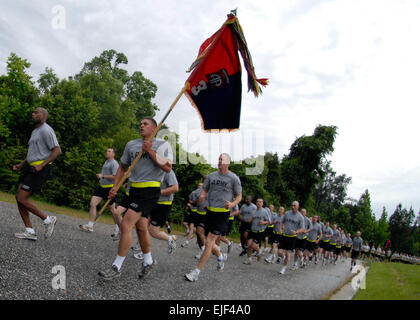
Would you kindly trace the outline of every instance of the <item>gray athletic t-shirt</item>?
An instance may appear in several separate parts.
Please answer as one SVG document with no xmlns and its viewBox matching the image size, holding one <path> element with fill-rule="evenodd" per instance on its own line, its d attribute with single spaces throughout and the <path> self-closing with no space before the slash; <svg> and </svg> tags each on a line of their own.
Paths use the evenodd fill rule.
<svg viewBox="0 0 420 320">
<path fill-rule="evenodd" d="M 165 172 L 165 174 L 161 182 L 161 189 L 165 189 L 179 183 L 178 182 L 176 176 L 173 170 L 172 170 L 168 173 Z M 174 197 L 174 195 L 173 193 L 169 195 L 160 195 L 160 197 L 158 200 L 158 202 L 167 201 L 173 201 Z"/>
<path fill-rule="evenodd" d="M 283 233 L 286 235 L 293 235 L 291 231 L 293 230 L 296 231 L 304 227 L 304 218 L 300 212 L 293 213 L 293 211 L 289 210 L 283 216 L 281 220 L 282 224 L 283 222 L 284 228 Z"/>
<path fill-rule="evenodd" d="M 338 239 L 340 236 L 340 232 L 337 228 L 336 230 L 331 230 L 333 231 L 332 233 L 333 237 L 330 238 L 330 243 L 337 243 Z"/>
<path fill-rule="evenodd" d="M 346 237 L 345 244 L 347 246 L 351 246 L 353 243 L 353 241 L 351 237 Z"/>
<path fill-rule="evenodd" d="M 202 190 L 202 188 L 199 188 L 191 192 L 189 196 L 189 200 L 193 201 L 193 203 L 191 205 L 191 210 L 195 210 L 197 209 L 197 205 L 195 203 L 199 198 L 201 194 Z M 207 201 L 207 198 L 206 199 Z"/>
<path fill-rule="evenodd" d="M 45 160 L 49 157 L 51 153 L 54 148 L 59 146 L 54 130 L 46 123 L 37 128 L 32 131 L 30 139 L 28 143 L 29 146 L 26 159 L 28 163 L 36 161 Z"/>
<path fill-rule="evenodd" d="M 267 226 L 266 224 L 262 225 L 260 225 L 260 221 L 270 221 L 270 219 L 269 214 L 265 208 L 261 208 L 260 210 L 257 209 L 252 215 L 251 230 L 254 232 L 261 232 L 265 230 Z"/>
<path fill-rule="evenodd" d="M 317 240 L 317 237 L 321 234 L 322 228 L 321 230 L 321 225 L 318 223 L 312 223 L 311 231 L 307 234 L 307 239 L 312 241 Z"/>
<path fill-rule="evenodd" d="M 141 158 L 131 172 L 129 179 L 130 182 L 147 182 L 152 181 L 161 182 L 165 173 L 150 157 L 148 153 L 144 152 Z M 143 139 L 128 141 L 121 158 L 121 163 L 128 166 L 134 161 L 137 155 L 142 151 Z M 152 148 L 159 156 L 173 161 L 173 155 L 171 147 L 169 143 L 162 139 L 154 139 L 153 141 Z"/>
<path fill-rule="evenodd" d="M 255 204 L 251 203 L 252 204 L 248 205 L 245 203 L 245 204 L 241 206 L 240 211 L 240 215 L 242 215 L 242 221 L 244 222 L 248 222 L 248 221 L 252 215 L 254 211 L 256 211 L 257 208 Z"/>
<path fill-rule="evenodd" d="M 114 159 L 112 160 L 106 160 L 104 164 L 103 165 L 101 172 L 102 175 L 113 175 L 115 176 L 119 167 L 119 166 L 118 162 Z M 99 180 L 100 185 L 109 185 L 114 184 L 114 180 L 108 179 L 103 179 L 105 178 Z"/>
<path fill-rule="evenodd" d="M 211 207 L 216 208 L 224 208 L 226 200 L 232 202 L 236 196 L 242 192 L 242 188 L 240 180 L 237 175 L 230 171 L 226 174 L 221 174 L 218 170 L 208 175 L 203 185 L 203 189 L 208 191 L 207 197 L 209 205 L 209 209 L 211 210 Z"/>
<path fill-rule="evenodd" d="M 311 225 L 312 225 L 311 221 L 306 217 L 302 215 L 304 219 L 304 226 L 305 230 L 311 229 Z M 301 233 L 303 234 L 299 234 L 296 236 L 300 239 L 305 239 L 303 238 L 307 237 L 307 233 Z"/>
<path fill-rule="evenodd" d="M 322 240 L 326 241 L 332 239 L 330 238 L 325 237 L 328 235 L 333 235 L 333 230 L 329 227 L 327 228 L 324 224 L 323 230 L 322 228 L 323 237 L 322 235 Z"/>
<path fill-rule="evenodd" d="M 278 234 L 280 231 L 280 217 L 277 212 L 273 212 L 272 215 L 272 222 L 274 226 L 274 230 L 273 231 Z"/>
<path fill-rule="evenodd" d="M 360 236 L 360 238 L 355 237 L 353 240 L 353 250 L 357 251 L 361 251 L 363 242 L 363 240 Z"/>
</svg>

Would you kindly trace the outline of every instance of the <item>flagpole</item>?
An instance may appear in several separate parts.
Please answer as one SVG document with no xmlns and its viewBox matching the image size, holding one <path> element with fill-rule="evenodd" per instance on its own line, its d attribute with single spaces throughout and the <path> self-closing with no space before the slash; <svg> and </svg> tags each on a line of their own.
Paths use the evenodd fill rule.
<svg viewBox="0 0 420 320">
<path fill-rule="evenodd" d="M 183 88 L 175 99 L 174 101 L 165 115 L 155 130 L 151 138 L 148 139 L 152 142 L 154 138 L 163 125 L 165 121 L 180 99 L 182 95 L 186 92 L 187 87 L 185 85 Z M 117 192 L 128 177 L 132 170 L 138 162 L 142 156 L 144 152 L 142 149 L 141 151 L 127 170 L 117 186 Z M 104 205 L 99 212 L 95 219 L 95 221 L 102 215 L 105 209 L 108 205 L 112 199 L 108 199 Z"/>
</svg>

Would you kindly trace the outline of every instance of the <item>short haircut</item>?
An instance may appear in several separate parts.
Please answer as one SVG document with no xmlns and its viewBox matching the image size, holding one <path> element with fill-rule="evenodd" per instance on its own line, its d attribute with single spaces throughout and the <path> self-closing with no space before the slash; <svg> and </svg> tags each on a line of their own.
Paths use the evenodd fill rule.
<svg viewBox="0 0 420 320">
<path fill-rule="evenodd" d="M 48 110 L 42 107 L 38 107 L 35 109 L 39 109 L 43 114 L 46 121 L 48 117 Z"/>
<path fill-rule="evenodd" d="M 157 122 L 153 119 L 155 118 L 148 116 L 144 116 L 142 120 L 146 120 L 144 119 L 150 120 L 157 128 Z"/>
</svg>

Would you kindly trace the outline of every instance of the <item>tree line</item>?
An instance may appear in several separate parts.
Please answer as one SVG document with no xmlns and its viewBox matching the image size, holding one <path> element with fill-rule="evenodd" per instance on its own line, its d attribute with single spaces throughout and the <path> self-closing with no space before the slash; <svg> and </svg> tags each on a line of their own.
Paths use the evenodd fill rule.
<svg viewBox="0 0 420 320">
<path fill-rule="evenodd" d="M 120 158 L 127 141 L 138 138 L 139 123 L 143 116 L 155 116 L 158 106 L 152 102 L 158 87 L 138 70 L 130 74 L 123 68 L 129 61 L 124 54 L 111 49 L 105 51 L 85 64 L 78 74 L 60 80 L 51 68 L 46 68 L 35 82 L 27 73 L 31 63 L 13 53 L 8 57 L 6 74 L 0 76 L 0 186 L 0 190 L 15 193 L 19 174 L 11 170 L 12 166 L 26 157 L 27 145 L 32 130 L 31 113 L 39 105 L 49 110 L 48 122 L 55 131 L 63 153 L 54 163 L 51 176 L 38 198 L 62 206 L 87 210 L 92 193 L 97 183 L 96 175 L 100 170 L 105 159 L 105 150 L 112 146 L 116 152 L 116 160 Z M 259 157 L 264 163 L 263 173 L 256 175 L 246 175 L 247 161 L 232 164 L 230 169 L 240 177 L 243 187 L 243 194 L 263 198 L 267 204 L 288 208 L 295 199 L 308 210 L 309 215 L 318 214 L 322 220 L 337 224 L 353 235 L 360 229 L 365 240 L 376 247 L 381 246 L 390 238 L 393 250 L 420 256 L 420 212 L 416 220 L 412 207 L 408 210 L 399 205 L 389 219 L 385 207 L 378 221 L 372 211 L 369 191 L 365 191 L 358 200 L 348 199 L 347 188 L 352 179 L 344 174 L 337 175 L 327 158 L 334 150 L 334 143 L 338 128 L 334 126 L 318 125 L 311 136 L 298 137 L 291 146 L 288 154 L 280 158 L 277 153 L 267 152 Z M 179 182 L 180 190 L 175 196 L 171 220 L 177 223 L 181 222 L 189 193 L 193 191 L 203 176 L 215 170 L 209 163 L 202 161 L 197 164 L 174 164 L 174 170 Z M 176 142 L 176 154 L 185 150 Z M 237 220 L 232 228 L 234 233 L 239 230 Z"/>
</svg>

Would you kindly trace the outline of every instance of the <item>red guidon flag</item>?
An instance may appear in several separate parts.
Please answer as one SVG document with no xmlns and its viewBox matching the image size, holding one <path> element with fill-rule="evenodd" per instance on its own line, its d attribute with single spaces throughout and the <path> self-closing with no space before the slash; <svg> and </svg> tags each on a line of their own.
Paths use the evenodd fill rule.
<svg viewBox="0 0 420 320">
<path fill-rule="evenodd" d="M 204 131 L 217 130 L 231 130 L 239 129 L 240 123 L 241 101 L 242 86 L 241 81 L 241 67 L 239 59 L 238 51 L 241 53 L 248 76 L 248 89 L 254 92 L 256 98 L 261 92 L 260 84 L 266 86 L 268 82 L 267 79 L 257 79 L 254 70 L 250 53 L 249 53 L 243 32 L 238 20 L 234 14 L 229 14 L 227 20 L 218 31 L 201 45 L 198 56 L 196 60 L 187 72 L 192 72 L 186 82 L 186 95 L 199 113 L 202 121 L 202 127 Z"/>
</svg>

